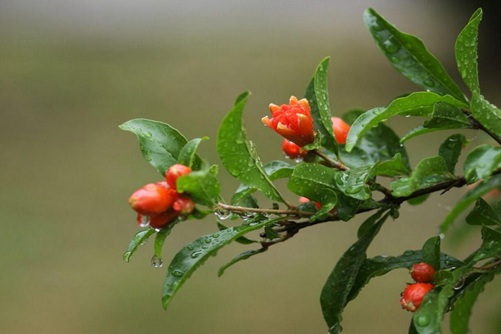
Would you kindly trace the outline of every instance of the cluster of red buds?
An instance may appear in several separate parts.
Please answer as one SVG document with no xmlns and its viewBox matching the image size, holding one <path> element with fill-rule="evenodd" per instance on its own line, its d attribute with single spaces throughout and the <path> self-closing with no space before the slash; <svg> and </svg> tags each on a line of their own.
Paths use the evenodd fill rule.
<svg viewBox="0 0 501 334">
<path fill-rule="evenodd" d="M 425 295 L 434 288 L 434 284 L 435 268 L 429 264 L 423 262 L 415 264 L 411 267 L 410 272 L 411 277 L 416 281 L 416 283 L 408 284 L 405 290 L 401 295 L 400 303 L 403 309 L 409 311 L 414 312 L 418 309 L 422 302 Z"/>
<path fill-rule="evenodd" d="M 262 118 L 262 122 L 279 134 L 284 137 L 282 144 L 282 149 L 288 158 L 295 159 L 302 158 L 309 152 L 302 147 L 314 142 L 315 137 L 314 124 L 309 103 L 305 98 L 299 100 L 294 96 L 290 97 L 289 104 L 283 104 L 279 106 L 273 103 L 268 106 L 272 114 L 271 118 L 267 116 Z M 350 127 L 345 121 L 338 117 L 332 117 L 333 131 L 336 141 L 340 144 L 345 144 Z"/>
<path fill-rule="evenodd" d="M 140 226 L 144 227 L 149 226 L 156 229 L 160 229 L 175 220 L 176 218 L 189 215 L 195 209 L 195 203 L 187 195 L 178 193 L 177 188 L 177 179 L 192 172 L 191 168 L 180 164 L 175 164 L 168 169 L 165 174 L 165 180 L 160 182 L 147 184 L 134 192 L 129 199 L 129 203 L 133 210 L 137 211 L 137 221 Z"/>
</svg>

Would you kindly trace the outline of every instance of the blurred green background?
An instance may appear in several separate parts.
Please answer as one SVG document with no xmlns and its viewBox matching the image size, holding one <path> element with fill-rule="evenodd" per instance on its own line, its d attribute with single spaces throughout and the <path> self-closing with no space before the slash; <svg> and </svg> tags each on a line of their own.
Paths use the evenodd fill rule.
<svg viewBox="0 0 501 334">
<path fill-rule="evenodd" d="M 190 138 L 208 135 L 212 140 L 202 143 L 201 154 L 213 163 L 219 163 L 215 150 L 216 128 L 238 94 L 249 89 L 253 95 L 245 111 L 247 130 L 265 161 L 281 157 L 280 138 L 260 124 L 270 102 L 284 104 L 292 94 L 301 97 L 315 67 L 324 56 L 331 56 L 330 77 L 331 104 L 335 115 L 352 108 L 369 108 L 387 104 L 393 97 L 417 89 L 394 71 L 375 47 L 361 20 L 364 8 L 373 7 L 402 30 L 419 36 L 457 79 L 454 63 L 454 39 L 479 1 L 471 1 L 469 9 L 435 1 L 223 1 L 118 1 L 8 0 L 0 2 L 0 136 L 1 182 L 0 333 L 326 333 L 325 327 L 318 298 L 325 279 L 340 255 L 354 241 L 362 216 L 348 223 L 325 224 L 304 230 L 286 243 L 271 248 L 269 252 L 234 266 L 219 280 L 216 270 L 246 247 L 231 244 L 199 269 L 175 298 L 168 312 L 161 310 L 160 295 L 165 269 L 151 268 L 152 244 L 145 245 L 126 264 L 120 256 L 137 229 L 134 214 L 126 202 L 131 192 L 143 185 L 161 178 L 141 157 L 134 135 L 118 130 L 118 125 L 132 118 L 141 117 L 169 122 Z M 374 280 L 344 314 L 345 333 L 405 333 L 411 316 L 399 308 L 399 295 L 410 278 L 404 269 Z M 456 189 L 443 196 L 435 195 L 424 206 L 404 207 L 398 221 L 388 223 L 369 251 L 371 255 L 382 254 L 397 255 L 408 249 L 418 249 L 428 237 L 436 234 L 438 224 L 462 192 Z M 473 318 L 472 333 L 499 333 L 499 283 L 492 283 L 481 297 Z M 215 220 L 189 221 L 176 227 L 164 248 L 164 262 L 168 262 L 180 247 L 202 234 L 216 231 Z M 461 258 L 480 242 L 464 229 L 457 229 L 444 239 L 444 249 Z M 489 63 L 490 53 L 481 54 L 481 81 L 486 98 L 499 105 L 499 77 Z M 409 141 L 412 165 L 427 154 L 433 154 L 446 133 Z M 417 124 L 415 120 L 402 119 L 389 122 L 400 135 Z M 228 199 L 237 184 L 222 170 L 223 192 Z M 485 27 L 479 41 L 488 51 L 490 31 Z M 466 135 L 477 143 L 487 138 L 468 131 Z"/>
</svg>

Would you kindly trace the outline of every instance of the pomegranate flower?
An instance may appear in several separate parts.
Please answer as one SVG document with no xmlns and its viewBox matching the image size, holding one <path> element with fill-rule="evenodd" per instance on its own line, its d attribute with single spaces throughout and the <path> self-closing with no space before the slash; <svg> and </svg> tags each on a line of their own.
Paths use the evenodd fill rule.
<svg viewBox="0 0 501 334">
<path fill-rule="evenodd" d="M 314 141 L 314 129 L 313 120 L 310 111 L 310 107 L 307 99 L 298 100 L 295 96 L 291 96 L 288 104 L 283 104 L 280 106 L 274 104 L 270 104 L 269 108 L 272 114 L 271 119 L 267 116 L 262 118 L 263 123 L 287 139 L 302 147 L 311 143 Z"/>
</svg>

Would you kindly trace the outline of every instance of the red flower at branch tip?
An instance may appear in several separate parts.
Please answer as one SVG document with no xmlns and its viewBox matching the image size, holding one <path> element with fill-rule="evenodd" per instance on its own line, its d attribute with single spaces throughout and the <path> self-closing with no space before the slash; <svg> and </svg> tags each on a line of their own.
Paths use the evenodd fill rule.
<svg viewBox="0 0 501 334">
<path fill-rule="evenodd" d="M 307 99 L 298 100 L 295 96 L 291 96 L 288 104 L 283 104 L 279 106 L 274 104 L 270 104 L 269 108 L 272 114 L 271 119 L 267 116 L 262 118 L 263 123 L 287 139 L 302 147 L 311 143 L 314 141 L 314 130 L 313 119 L 310 112 L 310 107 Z"/>
</svg>

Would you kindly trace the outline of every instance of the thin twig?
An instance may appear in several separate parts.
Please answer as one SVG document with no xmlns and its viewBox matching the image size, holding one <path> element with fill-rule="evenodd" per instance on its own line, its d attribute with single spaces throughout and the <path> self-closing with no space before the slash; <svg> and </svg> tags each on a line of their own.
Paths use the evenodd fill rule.
<svg viewBox="0 0 501 334">
<path fill-rule="evenodd" d="M 340 170 L 345 171 L 349 170 L 349 167 L 348 167 L 339 161 L 337 161 L 333 160 L 322 152 L 318 150 L 313 150 L 314 153 L 321 158 L 330 165 L 330 166 Z"/>
</svg>

